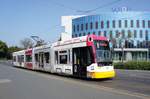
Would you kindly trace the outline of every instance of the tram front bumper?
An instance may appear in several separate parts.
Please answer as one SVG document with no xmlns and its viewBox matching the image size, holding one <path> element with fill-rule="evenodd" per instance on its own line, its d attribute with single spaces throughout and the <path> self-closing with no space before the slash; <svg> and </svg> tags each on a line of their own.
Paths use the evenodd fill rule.
<svg viewBox="0 0 150 99">
<path fill-rule="evenodd" d="M 87 75 L 88 78 L 97 79 L 110 78 L 116 77 L 115 76 L 115 71 L 113 69 L 112 71 L 98 72 L 88 72 Z"/>
</svg>

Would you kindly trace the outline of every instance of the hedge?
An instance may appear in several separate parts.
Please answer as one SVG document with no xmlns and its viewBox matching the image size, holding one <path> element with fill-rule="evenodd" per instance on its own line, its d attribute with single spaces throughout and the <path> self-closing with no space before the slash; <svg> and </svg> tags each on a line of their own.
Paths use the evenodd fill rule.
<svg viewBox="0 0 150 99">
<path fill-rule="evenodd" d="M 136 70 L 150 70 L 150 62 L 148 61 L 130 61 L 126 62 L 122 63 L 123 62 L 114 63 L 114 68 L 117 69 L 123 69 Z"/>
</svg>

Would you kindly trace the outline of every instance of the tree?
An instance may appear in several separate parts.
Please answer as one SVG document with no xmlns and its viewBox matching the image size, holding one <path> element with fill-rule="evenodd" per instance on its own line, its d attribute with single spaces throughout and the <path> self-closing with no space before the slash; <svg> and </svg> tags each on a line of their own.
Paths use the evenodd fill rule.
<svg viewBox="0 0 150 99">
<path fill-rule="evenodd" d="M 8 48 L 6 43 L 0 40 L 0 58 L 6 58 L 7 56 Z"/>
<path fill-rule="evenodd" d="M 18 51 L 22 50 L 23 49 L 16 46 L 12 46 L 8 48 L 8 52 L 12 53 Z"/>
<path fill-rule="evenodd" d="M 21 45 L 24 49 L 31 48 L 33 47 L 34 43 L 30 38 L 26 38 L 20 41 Z"/>
<path fill-rule="evenodd" d="M 8 49 L 7 59 L 12 59 L 12 53 L 18 51 L 22 50 L 23 49 L 16 46 L 12 46 L 8 48 Z"/>
</svg>

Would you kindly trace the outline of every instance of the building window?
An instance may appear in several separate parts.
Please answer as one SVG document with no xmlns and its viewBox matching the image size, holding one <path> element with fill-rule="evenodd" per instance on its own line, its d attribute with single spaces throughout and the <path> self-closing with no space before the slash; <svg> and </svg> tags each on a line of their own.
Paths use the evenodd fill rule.
<svg viewBox="0 0 150 99">
<path fill-rule="evenodd" d="M 77 34 L 75 34 L 75 37 L 77 37 Z"/>
<path fill-rule="evenodd" d="M 128 23 L 127 22 L 129 21 L 125 20 L 125 28 L 129 27 L 128 26 Z"/>
<path fill-rule="evenodd" d="M 81 32 L 79 35 L 80 38 L 81 34 Z"/>
<path fill-rule="evenodd" d="M 79 25 L 77 25 L 77 31 L 79 31 Z"/>
<path fill-rule="evenodd" d="M 107 32 L 105 30 L 104 32 L 104 36 L 106 37 L 107 36 Z"/>
<path fill-rule="evenodd" d="M 121 24 L 122 26 L 121 21 L 121 20 L 119 20 L 119 28 L 121 28 Z"/>
<path fill-rule="evenodd" d="M 142 48 L 142 42 L 140 42 L 140 48 Z"/>
<path fill-rule="evenodd" d="M 115 20 L 113 20 L 112 23 L 112 27 L 115 28 Z"/>
<path fill-rule="evenodd" d="M 109 23 L 110 24 L 108 20 L 107 23 L 107 27 L 108 29 L 110 27 Z"/>
<path fill-rule="evenodd" d="M 140 38 L 142 38 L 143 37 L 142 32 L 144 31 L 140 30 Z"/>
<path fill-rule="evenodd" d="M 120 31 L 116 30 L 116 38 L 120 37 L 119 36 L 119 32 Z"/>
<path fill-rule="evenodd" d="M 145 28 L 145 20 L 142 20 L 142 27 Z"/>
<path fill-rule="evenodd" d="M 148 28 L 150 28 L 150 20 L 148 20 Z"/>
<path fill-rule="evenodd" d="M 148 40 L 148 30 L 146 30 L 145 33 L 145 39 Z"/>
<path fill-rule="evenodd" d="M 105 22 L 101 21 L 101 28 L 104 28 L 104 23 Z"/>
<path fill-rule="evenodd" d="M 134 38 L 138 37 L 137 36 L 137 32 L 138 31 L 134 30 Z"/>
<path fill-rule="evenodd" d="M 91 21 L 90 25 L 90 29 L 94 28 L 93 27 L 93 23 Z"/>
<path fill-rule="evenodd" d="M 95 35 L 95 32 L 92 33 Z"/>
<path fill-rule="evenodd" d="M 128 38 L 131 38 L 132 36 L 132 34 L 130 30 L 128 30 Z"/>
<path fill-rule="evenodd" d="M 140 46 L 140 41 L 138 39 L 137 44 L 137 48 L 141 47 Z"/>
<path fill-rule="evenodd" d="M 83 31 L 83 24 L 81 24 L 81 31 Z"/>
<path fill-rule="evenodd" d="M 98 35 L 101 36 L 101 31 L 100 32 L 99 30 Z"/>
<path fill-rule="evenodd" d="M 139 20 L 136 20 L 136 27 L 139 28 L 140 27 L 139 24 Z"/>
<path fill-rule="evenodd" d="M 131 20 L 131 24 L 130 24 L 133 29 L 133 20 Z"/>
<path fill-rule="evenodd" d="M 109 34 L 110 34 L 110 39 L 114 38 L 113 37 L 112 32 L 111 30 Z"/>
<path fill-rule="evenodd" d="M 75 32 L 75 24 L 73 27 L 73 31 Z"/>
<path fill-rule="evenodd" d="M 98 29 L 98 22 L 95 23 L 95 28 Z"/>
<path fill-rule="evenodd" d="M 83 36 L 87 35 L 85 34 L 87 33 L 83 33 Z"/>
<path fill-rule="evenodd" d="M 122 38 L 125 38 L 125 30 L 120 31 L 122 32 Z"/>
<path fill-rule="evenodd" d="M 86 30 L 88 30 L 88 23 L 86 23 Z"/>
</svg>

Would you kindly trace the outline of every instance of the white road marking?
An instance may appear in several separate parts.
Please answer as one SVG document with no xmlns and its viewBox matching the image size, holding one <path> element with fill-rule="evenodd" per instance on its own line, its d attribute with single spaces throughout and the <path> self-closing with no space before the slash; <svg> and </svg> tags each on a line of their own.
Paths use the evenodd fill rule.
<svg viewBox="0 0 150 99">
<path fill-rule="evenodd" d="M 10 83 L 12 81 L 8 79 L 0 79 L 0 84 L 3 83 Z"/>
</svg>

